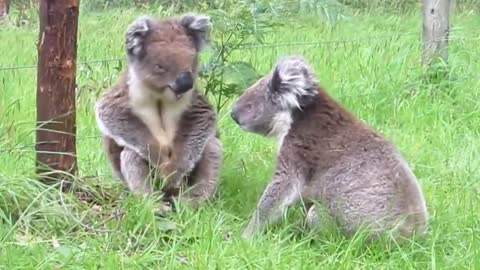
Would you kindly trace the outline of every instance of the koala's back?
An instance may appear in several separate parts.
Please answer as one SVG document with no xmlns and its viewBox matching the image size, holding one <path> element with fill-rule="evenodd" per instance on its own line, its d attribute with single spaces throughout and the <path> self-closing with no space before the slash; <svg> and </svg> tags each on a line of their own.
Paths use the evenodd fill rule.
<svg viewBox="0 0 480 270">
<path fill-rule="evenodd" d="M 392 229 L 396 226 L 396 232 L 407 237 L 414 232 L 424 232 L 427 221 L 427 212 L 423 196 L 416 178 L 406 162 L 394 145 L 370 127 L 356 118 L 333 101 L 324 96 L 326 104 L 321 102 L 315 107 L 302 113 L 303 114 L 292 127 L 286 139 L 286 150 L 297 163 L 295 167 L 299 168 L 306 180 L 303 197 L 318 200 L 324 204 L 330 212 L 343 226 L 348 232 L 353 233 L 361 226 L 365 225 L 372 229 Z M 326 114 L 325 109 L 330 110 Z"/>
<path fill-rule="evenodd" d="M 378 145 L 371 147 L 363 147 L 347 151 L 335 161 L 330 168 L 324 171 L 319 171 L 312 176 L 311 183 L 311 189 L 317 193 L 313 196 L 324 202 L 327 207 L 337 218 L 347 231 L 353 232 L 366 222 L 372 229 L 392 229 L 395 225 L 403 236 L 408 236 L 414 231 L 423 231 L 426 223 L 426 209 L 423 197 L 416 179 L 407 164 L 393 146 L 386 142 L 377 141 Z"/>
</svg>

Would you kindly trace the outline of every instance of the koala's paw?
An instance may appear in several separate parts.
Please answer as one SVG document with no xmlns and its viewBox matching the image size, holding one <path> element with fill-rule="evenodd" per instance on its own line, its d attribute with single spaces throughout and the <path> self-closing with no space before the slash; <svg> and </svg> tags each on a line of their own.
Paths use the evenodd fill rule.
<svg viewBox="0 0 480 270">
<path fill-rule="evenodd" d="M 160 157 L 161 155 L 163 161 L 168 161 L 174 158 L 174 154 L 173 147 L 170 145 L 161 145 L 160 144 L 159 149 Z"/>
<path fill-rule="evenodd" d="M 167 178 L 171 178 L 176 171 L 176 169 L 174 160 L 167 160 L 160 165 L 160 171 L 163 176 Z"/>
<path fill-rule="evenodd" d="M 172 147 L 167 145 L 168 146 L 159 146 L 158 151 L 157 159 L 156 164 L 157 162 L 157 167 L 164 176 L 165 176 L 171 173 L 170 169 L 171 170 L 173 166 L 175 157 L 174 154 L 173 149 Z"/>
<path fill-rule="evenodd" d="M 180 193 L 181 185 L 181 178 L 180 178 L 173 174 L 170 174 L 172 175 L 166 177 L 165 180 L 165 184 L 163 189 L 162 189 L 165 193 L 169 194 L 173 194 L 177 195 Z"/>
</svg>

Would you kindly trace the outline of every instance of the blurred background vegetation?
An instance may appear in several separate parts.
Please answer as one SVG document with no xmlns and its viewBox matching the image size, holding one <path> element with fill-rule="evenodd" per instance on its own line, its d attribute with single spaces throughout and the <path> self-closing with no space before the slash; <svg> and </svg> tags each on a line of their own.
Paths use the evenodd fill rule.
<svg viewBox="0 0 480 270">
<path fill-rule="evenodd" d="M 280 0 L 273 1 L 259 0 L 184 0 L 81 0 L 81 15 L 87 13 L 99 13 L 119 9 L 133 9 L 147 13 L 162 15 L 172 15 L 192 11 L 208 13 L 214 22 L 213 40 L 208 60 L 204 61 L 200 70 L 200 76 L 205 93 L 212 97 L 219 111 L 237 94 L 260 76 L 258 72 L 250 63 L 231 59 L 232 53 L 237 50 L 264 43 L 264 37 L 277 26 L 288 24 L 295 24 L 299 19 L 298 14 L 302 14 L 304 22 L 308 20 L 321 20 L 333 27 L 340 20 L 363 13 L 374 14 L 401 14 L 418 12 L 421 6 L 421 1 L 417 0 Z M 18 26 L 31 26 L 38 23 L 38 17 L 37 0 L 13 0 L 11 4 L 10 22 Z M 480 10 L 480 4 L 478 0 L 452 0 L 452 4 L 458 12 L 466 10 Z"/>
</svg>

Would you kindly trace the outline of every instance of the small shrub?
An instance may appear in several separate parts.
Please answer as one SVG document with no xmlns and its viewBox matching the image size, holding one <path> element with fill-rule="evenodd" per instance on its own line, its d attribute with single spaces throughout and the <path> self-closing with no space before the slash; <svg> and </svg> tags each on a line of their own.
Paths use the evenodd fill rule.
<svg viewBox="0 0 480 270">
<path fill-rule="evenodd" d="M 203 10 L 214 10 L 208 13 L 212 16 L 214 25 L 210 56 L 201 67 L 200 72 L 200 76 L 206 95 L 213 96 L 217 107 L 217 112 L 221 110 L 231 98 L 238 94 L 260 76 L 257 71 L 250 63 L 244 61 L 234 61 L 231 56 L 233 52 L 243 47 L 253 43 L 257 44 L 263 43 L 265 34 L 272 30 L 275 25 L 279 24 L 274 17 L 274 10 L 266 3 L 260 3 L 253 1 L 209 1 L 205 1 L 200 4 Z"/>
</svg>

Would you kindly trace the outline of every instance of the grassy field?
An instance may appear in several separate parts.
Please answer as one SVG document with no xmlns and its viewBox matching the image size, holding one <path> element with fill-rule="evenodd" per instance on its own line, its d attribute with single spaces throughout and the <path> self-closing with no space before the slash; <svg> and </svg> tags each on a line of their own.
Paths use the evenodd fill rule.
<svg viewBox="0 0 480 270">
<path fill-rule="evenodd" d="M 479 36 L 480 18 L 479 13 L 462 13 L 453 15 L 449 53 L 449 71 L 427 74 L 419 65 L 421 20 L 420 14 L 402 15 L 358 15 L 347 19 L 332 27 L 317 20 L 298 19 L 298 23 L 277 29 L 267 38 L 268 42 L 279 43 L 330 40 L 358 40 L 351 42 L 262 48 L 240 51 L 234 57 L 252 62 L 262 72 L 267 72 L 278 56 L 295 53 L 302 54 L 312 63 L 323 86 L 357 116 L 368 122 L 397 144 L 412 166 L 424 190 L 431 219 L 428 236 L 396 248 L 387 248 L 381 243 L 365 248 L 358 239 L 347 239 L 334 229 L 323 233 L 308 232 L 292 224 L 300 216 L 297 210 L 290 211 L 287 220 L 250 242 L 241 240 L 239 235 L 272 173 L 276 145 L 274 141 L 243 132 L 229 118 L 228 107 L 220 113 L 219 119 L 225 151 L 218 198 L 196 211 L 182 209 L 164 219 L 155 218 L 152 211 L 156 206 L 155 198 L 138 199 L 125 192 L 120 182 L 113 178 L 102 153 L 93 114 L 93 103 L 101 91 L 113 83 L 124 61 L 78 66 L 77 119 L 79 174 L 78 185 L 92 191 L 94 202 L 87 202 L 74 194 L 60 194 L 55 188 L 39 184 L 33 177 L 36 69 L 0 70 L 0 269 L 9 269 L 272 269 L 480 269 L 480 104 L 480 43 Z M 78 61 L 123 57 L 123 30 L 141 11 L 124 10 L 98 13 L 82 12 L 79 27 Z M 36 65 L 37 25 L 15 27 L 0 24 L 0 67 Z"/>
</svg>

